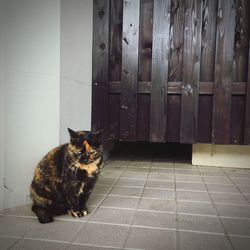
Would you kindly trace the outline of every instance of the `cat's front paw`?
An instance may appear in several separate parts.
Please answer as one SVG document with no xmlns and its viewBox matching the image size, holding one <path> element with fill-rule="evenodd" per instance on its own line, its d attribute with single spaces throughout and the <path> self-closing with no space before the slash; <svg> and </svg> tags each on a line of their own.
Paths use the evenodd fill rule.
<svg viewBox="0 0 250 250">
<path fill-rule="evenodd" d="M 78 218 L 86 216 L 88 213 L 88 211 L 87 210 L 77 211 L 73 211 L 71 208 L 70 213 L 73 217 Z"/>
</svg>

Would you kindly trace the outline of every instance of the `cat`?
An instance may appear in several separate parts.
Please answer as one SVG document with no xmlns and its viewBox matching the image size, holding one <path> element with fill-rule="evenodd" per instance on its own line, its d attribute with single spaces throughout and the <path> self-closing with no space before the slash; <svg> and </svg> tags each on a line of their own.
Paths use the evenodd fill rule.
<svg viewBox="0 0 250 250">
<path fill-rule="evenodd" d="M 70 136 L 70 142 L 57 147 L 48 152 L 37 165 L 34 173 L 34 177 L 30 187 L 30 195 L 33 202 L 32 209 L 37 216 L 40 223 L 47 223 L 52 222 L 54 216 L 69 213 L 76 218 L 88 215 L 86 204 L 99 174 L 100 170 L 103 166 L 103 158 L 102 139 L 101 132 L 77 131 L 77 132 L 69 128 L 68 129 Z"/>
</svg>

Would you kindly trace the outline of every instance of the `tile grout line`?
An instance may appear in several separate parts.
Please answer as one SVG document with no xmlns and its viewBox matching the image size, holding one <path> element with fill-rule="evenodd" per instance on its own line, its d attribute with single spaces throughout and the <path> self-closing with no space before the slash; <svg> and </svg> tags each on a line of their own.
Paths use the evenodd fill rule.
<svg viewBox="0 0 250 250">
<path fill-rule="evenodd" d="M 76 239 L 78 236 L 81 230 L 84 229 L 84 228 L 89 221 L 91 220 L 92 216 L 95 212 L 101 205 L 103 202 L 107 197 L 112 190 L 113 188 L 116 184 L 121 176 L 126 170 L 129 164 L 128 162 L 128 164 L 117 178 L 115 182 L 114 184 L 113 182 L 113 186 L 112 184 L 109 190 L 103 198 L 94 209 L 91 213 L 89 217 L 86 221 L 84 221 L 83 225 L 80 227 L 78 231 L 72 239 L 71 238 L 70 244 L 73 244 Z"/>
<path fill-rule="evenodd" d="M 175 250 L 179 250 L 179 228 L 178 213 L 178 207 L 177 192 L 176 180 L 175 167 L 174 169 L 174 182 L 175 198 L 175 223 L 176 233 L 175 246 Z"/>
<path fill-rule="evenodd" d="M 147 176 L 145 177 L 145 181 L 143 186 L 142 186 L 140 195 L 139 200 L 138 200 L 135 208 L 129 224 L 129 229 L 123 243 L 122 247 L 124 250 L 127 243 L 130 232 L 133 227 L 133 224 L 136 212 L 138 211 L 137 209 L 140 202 L 142 198 L 142 196 L 144 192 L 147 180 L 148 177 L 151 170 L 152 162 L 153 161 L 151 158 L 151 163 L 148 170 Z"/>
<path fill-rule="evenodd" d="M 228 240 L 230 245 L 233 250 L 235 250 L 235 249 L 231 240 L 228 233 L 226 228 L 223 222 L 223 221 L 220 216 L 216 206 L 213 201 L 212 197 L 208 189 L 207 184 L 206 184 L 204 179 L 202 175 L 202 179 L 206 188 L 208 195 L 211 201 L 211 203 L 213 206 L 216 212 L 217 217 L 220 222 L 221 226 L 222 225 L 224 232 L 224 234 Z"/>
<path fill-rule="evenodd" d="M 222 170 L 228 178 L 232 183 L 234 186 L 240 193 L 244 198 L 249 205 L 249 202 L 247 198 L 246 198 L 244 194 L 236 184 L 235 184 L 230 175 L 228 175 L 228 174 L 222 167 Z"/>
</svg>

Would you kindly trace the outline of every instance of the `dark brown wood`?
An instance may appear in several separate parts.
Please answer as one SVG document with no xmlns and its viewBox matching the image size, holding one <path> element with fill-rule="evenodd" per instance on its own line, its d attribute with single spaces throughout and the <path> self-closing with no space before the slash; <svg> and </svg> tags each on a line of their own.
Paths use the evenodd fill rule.
<svg viewBox="0 0 250 250">
<path fill-rule="evenodd" d="M 122 53 L 122 82 L 121 91 L 120 124 L 120 139 L 122 140 L 131 141 L 136 140 L 137 100 L 137 93 L 138 71 L 138 56 L 139 34 L 139 24 L 140 0 L 125 0 L 123 6 L 123 30 Z"/>
<path fill-rule="evenodd" d="M 167 94 L 181 94 L 182 92 L 182 82 L 167 82 L 169 83 L 165 83 L 165 87 L 167 90 Z M 245 82 L 233 82 L 232 85 L 232 95 L 246 95 L 247 87 L 247 83 Z M 199 87 L 199 94 L 202 95 L 213 95 L 214 91 L 214 83 L 212 82 L 200 82 Z M 137 83 L 138 87 L 137 92 L 139 94 L 151 94 L 152 84 L 151 82 L 139 82 Z M 121 93 L 121 82 L 109 82 L 109 92 L 112 93 Z"/>
<path fill-rule="evenodd" d="M 218 0 L 217 21 L 216 47 L 215 66 L 215 77 L 214 88 L 213 111 L 213 124 L 212 139 L 213 143 L 220 144 L 229 144 L 230 142 L 231 111 L 231 97 L 232 93 L 233 71 L 234 42 L 235 13 L 235 9 L 234 0 Z"/>
<path fill-rule="evenodd" d="M 109 122 L 108 133 L 108 140 L 117 140 L 119 139 L 120 131 L 120 94 L 109 94 L 109 105 L 108 109 L 109 109 L 108 115 L 109 114 L 108 118 Z"/>
<path fill-rule="evenodd" d="M 244 125 L 245 107 L 245 103 L 246 99 L 245 96 L 237 95 L 239 96 L 232 96 L 231 115 L 231 127 L 230 140 L 230 144 L 243 144 L 244 142 Z"/>
<path fill-rule="evenodd" d="M 212 119 L 213 101 L 213 97 L 214 96 L 205 94 L 199 96 L 199 109 L 198 114 L 199 118 L 198 121 L 198 125 L 197 142 L 202 143 L 211 143 L 212 136 L 211 138 L 212 132 Z"/>
<path fill-rule="evenodd" d="M 244 144 L 250 144 L 250 41 L 249 43 L 249 51 L 248 56 L 249 54 L 248 61 L 248 76 L 247 87 L 246 104 L 245 121 L 245 131 L 244 140 Z"/>
<path fill-rule="evenodd" d="M 250 34 L 250 4 L 249 0 L 237 0 L 236 3 L 236 19 L 234 47 L 234 81 L 242 82 L 247 81 L 248 63 L 248 53 Z"/>
<path fill-rule="evenodd" d="M 152 60 L 152 86 L 151 90 L 150 113 L 150 141 L 157 142 L 166 142 L 166 122 L 167 118 L 166 109 L 167 98 L 165 84 L 168 78 L 168 70 L 169 40 L 170 14 L 171 0 L 154 0 L 154 6 L 153 29 L 153 37 Z"/>
<path fill-rule="evenodd" d="M 203 1 L 202 22 L 202 31 L 201 52 L 201 61 L 200 80 L 203 82 L 213 82 L 214 80 L 214 67 L 215 57 L 216 31 L 216 27 L 217 5 L 217 0 L 205 0 Z"/>
<path fill-rule="evenodd" d="M 138 106 L 137 119 L 137 141 L 149 141 L 149 134 L 150 108 L 150 95 L 146 94 L 138 94 L 137 101 Z"/>
<path fill-rule="evenodd" d="M 151 76 L 152 54 L 152 39 L 153 21 L 152 23 L 153 15 L 153 1 L 151 0 L 141 0 L 140 7 L 140 27 L 139 48 L 139 69 L 138 80 L 143 82 L 150 81 L 151 81 Z"/>
<path fill-rule="evenodd" d="M 181 82 L 182 80 L 182 76 L 183 54 L 183 49 L 184 33 L 184 29 L 185 7 L 185 0 L 172 0 L 171 7 L 171 13 L 170 34 L 170 45 L 169 64 L 169 68 L 168 81 Z"/>
<path fill-rule="evenodd" d="M 167 122 L 167 130 L 166 128 L 167 140 L 169 142 L 179 142 L 180 140 L 180 122 L 181 102 L 181 96 L 179 95 L 169 95 L 167 101 L 167 112 L 169 117 L 171 117 L 171 119 L 168 119 Z"/>
<path fill-rule="evenodd" d="M 180 141 L 183 143 L 195 143 L 197 140 L 198 112 L 199 80 L 200 82 L 200 63 L 201 41 L 202 15 L 202 1 L 196 0 L 187 0 L 186 3 L 185 19 L 184 40 L 183 68 L 183 82 L 182 86 L 181 109 Z"/>
<path fill-rule="evenodd" d="M 112 81 L 121 81 L 122 58 L 122 29 L 123 7 L 123 1 L 121 0 L 110 0 L 110 43 L 109 48 L 110 46 L 109 65 L 109 80 Z"/>
<path fill-rule="evenodd" d="M 104 129 L 103 135 L 105 140 L 107 136 L 108 116 L 108 77 L 109 67 L 108 69 L 109 61 L 108 57 L 109 53 L 109 1 L 103 0 L 94 0 L 93 7 L 94 8 L 93 15 L 93 27 L 94 31 L 93 36 L 93 60 L 92 64 L 93 68 L 92 79 L 92 130 L 97 130 Z"/>
</svg>

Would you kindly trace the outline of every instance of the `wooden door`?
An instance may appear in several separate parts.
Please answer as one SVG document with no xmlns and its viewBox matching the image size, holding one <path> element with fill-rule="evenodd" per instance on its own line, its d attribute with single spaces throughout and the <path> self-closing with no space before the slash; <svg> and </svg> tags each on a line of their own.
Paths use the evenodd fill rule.
<svg viewBox="0 0 250 250">
<path fill-rule="evenodd" d="M 109 140 L 197 143 L 238 144 L 250 144 L 250 52 L 249 48 L 250 26 L 250 1 L 246 0 L 139 0 L 94 0 L 93 68 L 92 99 L 92 129 L 104 129 L 105 138 Z"/>
</svg>

